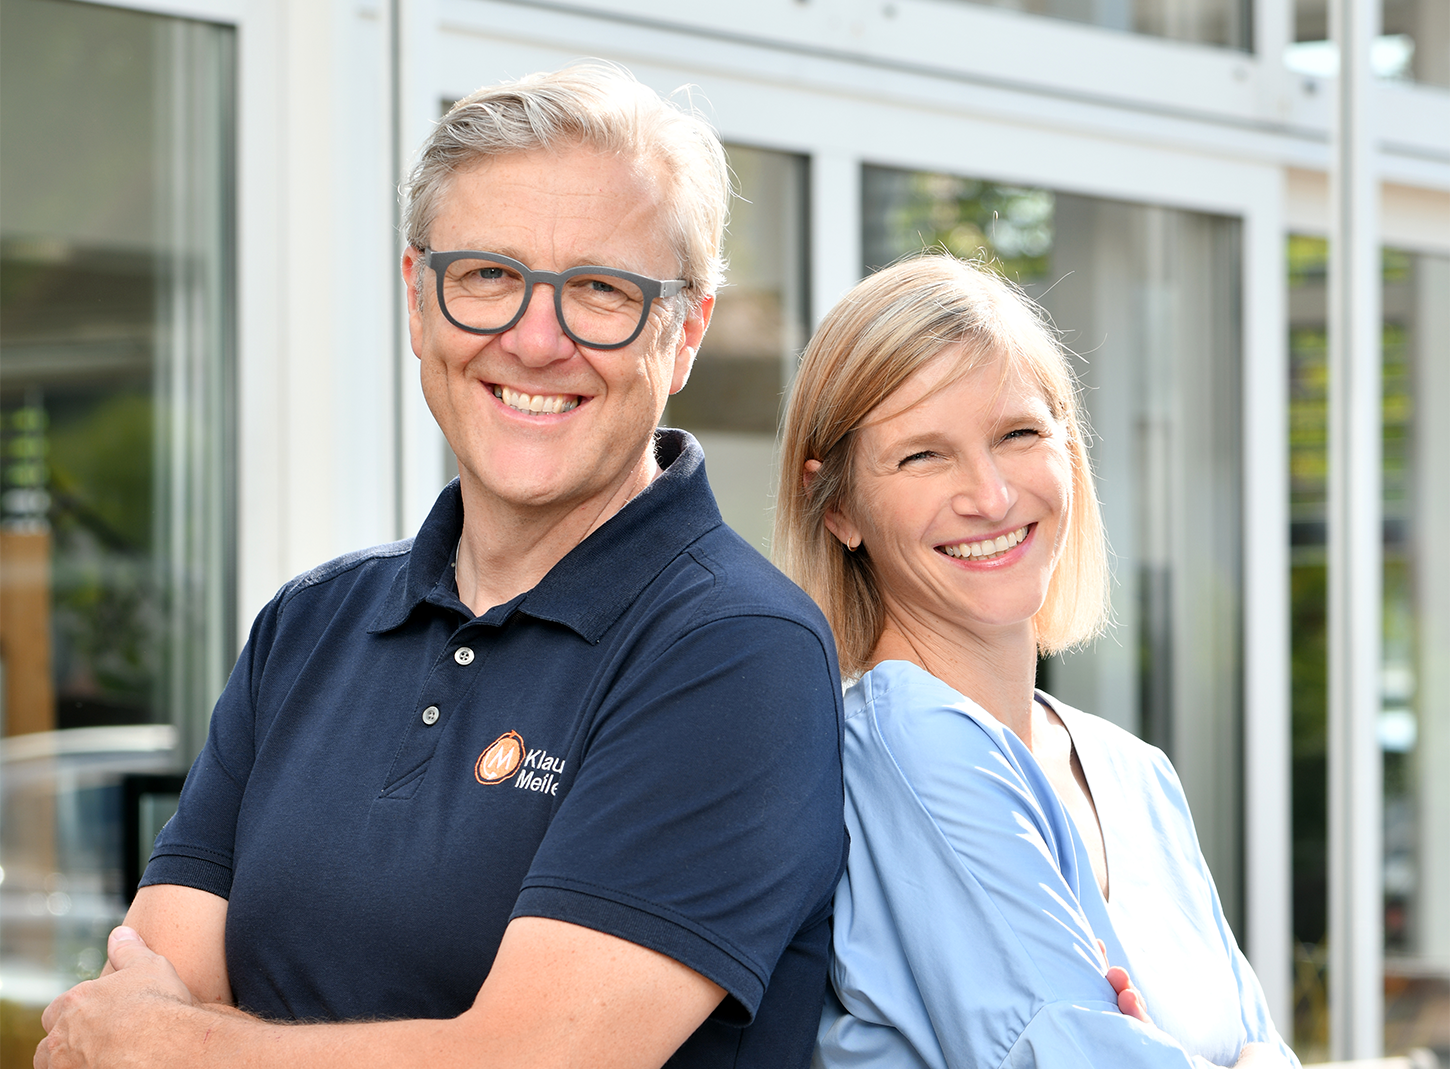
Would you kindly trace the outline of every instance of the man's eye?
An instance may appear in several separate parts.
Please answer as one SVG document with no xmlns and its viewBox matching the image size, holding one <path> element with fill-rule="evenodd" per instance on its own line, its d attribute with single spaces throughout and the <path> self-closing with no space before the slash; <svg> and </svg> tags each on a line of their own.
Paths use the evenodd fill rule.
<svg viewBox="0 0 1450 1069">
<path fill-rule="evenodd" d="M 481 280 L 497 280 L 504 277 L 504 270 L 499 267 L 482 267 L 475 270 L 475 275 Z"/>
<path fill-rule="evenodd" d="M 615 286 L 601 279 L 590 279 L 590 289 L 595 293 L 610 294 L 617 292 Z"/>
</svg>

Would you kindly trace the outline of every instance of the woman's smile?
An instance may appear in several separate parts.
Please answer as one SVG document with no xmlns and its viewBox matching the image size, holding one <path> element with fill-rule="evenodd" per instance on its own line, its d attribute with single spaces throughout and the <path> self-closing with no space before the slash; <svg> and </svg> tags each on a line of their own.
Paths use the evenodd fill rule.
<svg viewBox="0 0 1450 1069">
<path fill-rule="evenodd" d="M 1030 534 L 1037 527 L 1035 522 L 1002 534 L 973 541 L 966 541 L 938 546 L 937 549 L 944 554 L 955 559 L 977 563 L 996 562 L 1006 557 L 1010 550 L 1025 542 Z"/>
</svg>

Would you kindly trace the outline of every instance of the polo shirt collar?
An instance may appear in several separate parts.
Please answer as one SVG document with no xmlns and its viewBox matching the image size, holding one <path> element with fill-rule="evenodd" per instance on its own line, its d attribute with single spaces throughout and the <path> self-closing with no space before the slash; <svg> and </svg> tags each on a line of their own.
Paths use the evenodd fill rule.
<svg viewBox="0 0 1450 1069">
<path fill-rule="evenodd" d="M 484 615 L 487 623 L 502 623 L 514 610 L 567 626 L 591 643 L 597 643 L 640 593 L 685 547 L 723 522 L 706 477 L 703 453 L 697 441 L 685 431 L 661 429 L 655 433 L 656 458 L 663 473 L 555 565 L 533 589 Z M 424 601 L 437 602 L 440 585 L 454 591 L 452 571 L 454 553 L 463 528 L 463 504 L 457 479 L 445 487 L 418 533 L 404 568 L 400 571 L 369 631 L 375 634 L 399 628 Z"/>
</svg>

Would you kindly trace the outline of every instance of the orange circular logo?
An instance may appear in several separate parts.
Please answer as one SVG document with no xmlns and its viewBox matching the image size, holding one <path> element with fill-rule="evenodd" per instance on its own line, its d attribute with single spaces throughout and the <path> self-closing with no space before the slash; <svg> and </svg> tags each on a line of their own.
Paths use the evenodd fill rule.
<svg viewBox="0 0 1450 1069">
<path fill-rule="evenodd" d="M 512 777 L 523 761 L 526 751 L 522 738 L 513 730 L 502 735 L 481 753 L 475 765 L 475 778 L 482 784 L 500 783 Z"/>
</svg>

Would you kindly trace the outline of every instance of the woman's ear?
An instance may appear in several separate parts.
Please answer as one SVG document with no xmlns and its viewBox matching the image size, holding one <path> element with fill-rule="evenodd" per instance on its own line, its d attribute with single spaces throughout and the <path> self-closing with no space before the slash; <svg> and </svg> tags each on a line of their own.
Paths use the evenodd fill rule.
<svg viewBox="0 0 1450 1069">
<path fill-rule="evenodd" d="M 823 521 L 828 531 L 850 551 L 854 551 L 861 543 L 861 536 L 857 527 L 842 510 L 833 506 L 824 512 Z M 811 459 L 805 462 L 802 473 L 802 488 L 808 491 L 822 467 L 822 461 Z"/>
<path fill-rule="evenodd" d="M 862 539 L 859 529 L 843 511 L 835 508 L 828 508 L 823 516 L 823 521 L 826 527 L 837 540 L 841 542 L 847 550 L 853 552 L 861 545 Z"/>
</svg>

